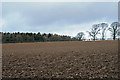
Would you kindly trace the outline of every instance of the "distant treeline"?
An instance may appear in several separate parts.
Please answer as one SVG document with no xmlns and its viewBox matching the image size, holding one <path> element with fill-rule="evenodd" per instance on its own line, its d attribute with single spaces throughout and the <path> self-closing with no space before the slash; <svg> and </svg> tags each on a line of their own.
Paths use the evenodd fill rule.
<svg viewBox="0 0 120 80">
<path fill-rule="evenodd" d="M 0 32 L 0 35 L 2 35 L 2 43 L 16 43 L 31 42 L 41 42 L 56 41 L 77 41 L 79 40 L 74 37 L 72 39 L 70 36 L 60 35 L 54 34 L 48 33 L 50 34 L 43 33 L 42 35 L 40 32 L 36 33 L 19 33 L 21 32 L 13 33 L 8 33 L 10 32 L 6 33 Z"/>
</svg>

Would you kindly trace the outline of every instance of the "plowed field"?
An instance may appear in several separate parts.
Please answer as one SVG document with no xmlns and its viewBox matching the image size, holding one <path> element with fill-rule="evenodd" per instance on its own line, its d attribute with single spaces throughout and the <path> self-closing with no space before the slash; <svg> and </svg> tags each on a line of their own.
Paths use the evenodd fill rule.
<svg viewBox="0 0 120 80">
<path fill-rule="evenodd" d="M 118 41 L 71 41 L 69 42 L 49 42 L 29 43 L 7 43 L 2 45 L 2 60 L 3 64 L 2 67 L 3 73 L 2 77 L 5 78 L 32 78 L 36 77 L 43 78 L 68 78 L 118 78 Z"/>
</svg>

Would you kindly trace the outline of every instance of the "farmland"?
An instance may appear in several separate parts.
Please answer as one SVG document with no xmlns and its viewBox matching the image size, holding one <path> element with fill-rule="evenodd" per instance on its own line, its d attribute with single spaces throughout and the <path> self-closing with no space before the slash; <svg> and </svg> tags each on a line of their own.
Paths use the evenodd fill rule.
<svg viewBox="0 0 120 80">
<path fill-rule="evenodd" d="M 3 63 L 2 67 L 3 73 L 2 72 L 4 78 L 32 78 L 36 77 L 43 78 L 68 78 L 118 78 L 118 41 L 67 41 L 65 42 L 46 42 L 26 43 L 6 43 L 2 45 L 2 63 Z"/>
</svg>

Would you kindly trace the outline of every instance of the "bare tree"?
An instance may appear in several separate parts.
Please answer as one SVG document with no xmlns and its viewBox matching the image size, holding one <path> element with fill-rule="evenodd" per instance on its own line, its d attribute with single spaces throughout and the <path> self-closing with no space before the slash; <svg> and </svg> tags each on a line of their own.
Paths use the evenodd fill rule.
<svg viewBox="0 0 120 80">
<path fill-rule="evenodd" d="M 96 40 L 97 37 L 96 37 L 99 33 L 100 29 L 99 25 L 100 26 L 99 24 L 94 24 L 92 27 L 91 31 L 87 31 L 89 34 L 93 39 L 94 40 Z"/>
<path fill-rule="evenodd" d="M 83 39 L 85 34 L 83 32 L 79 32 L 76 36 L 76 38 L 80 40 L 81 42 L 82 40 Z"/>
<path fill-rule="evenodd" d="M 105 32 L 108 26 L 108 24 L 106 23 L 102 23 L 100 24 L 101 28 L 102 32 L 101 31 L 102 35 L 102 40 L 105 40 Z"/>
<path fill-rule="evenodd" d="M 118 22 L 113 22 L 108 30 L 111 31 L 113 38 L 114 41 L 119 34 L 119 31 L 120 23 Z"/>
</svg>

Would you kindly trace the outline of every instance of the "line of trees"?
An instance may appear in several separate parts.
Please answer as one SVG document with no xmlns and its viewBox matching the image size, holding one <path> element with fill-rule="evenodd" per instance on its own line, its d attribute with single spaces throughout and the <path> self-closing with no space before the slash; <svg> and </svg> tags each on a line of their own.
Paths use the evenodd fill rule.
<svg viewBox="0 0 120 80">
<path fill-rule="evenodd" d="M 72 37 L 72 38 L 69 36 L 62 35 L 52 34 L 51 33 L 47 34 L 45 33 L 41 34 L 40 32 L 36 33 L 19 33 L 21 32 L 13 33 L 8 33 L 10 32 L 6 33 L 0 32 L 0 36 L 3 36 L 2 37 L 2 38 L 0 37 L 0 42 L 1 40 L 3 44 L 4 43 L 14 43 L 29 42 L 41 42 L 56 41 L 80 41 L 85 40 L 85 36 L 84 32 L 80 32 L 75 36 L 77 37 Z M 101 34 L 101 40 L 105 40 L 106 31 L 109 30 L 111 32 L 113 39 L 113 40 L 120 39 L 120 23 L 118 22 L 113 22 L 110 26 L 109 28 L 107 23 L 94 24 L 89 32 L 88 30 L 87 32 L 91 38 L 91 40 L 97 40 L 97 35 L 100 34 Z"/>
<path fill-rule="evenodd" d="M 2 43 L 16 43 L 31 42 L 41 42 L 56 41 L 77 41 L 79 40 L 74 37 L 72 39 L 70 36 L 60 35 L 54 34 L 48 33 L 50 34 L 43 33 L 42 35 L 40 32 L 36 33 L 19 33 L 21 32 L 13 33 L 8 33 L 10 32 L 6 33 L 0 32 L 0 33 L 2 36 Z"/>
<path fill-rule="evenodd" d="M 87 32 L 91 38 L 93 40 L 97 40 L 97 35 L 100 34 L 101 34 L 102 38 L 101 36 L 101 40 L 105 40 L 105 35 L 107 30 L 109 30 L 111 33 L 111 35 L 113 39 L 114 40 L 118 39 L 119 41 L 120 37 L 120 23 L 118 22 L 113 22 L 110 26 L 109 28 L 107 23 L 94 24 L 89 32 L 88 30 Z M 85 34 L 83 32 L 79 32 L 76 37 L 77 37 L 77 39 L 81 40 L 85 40 L 84 39 Z"/>
</svg>

